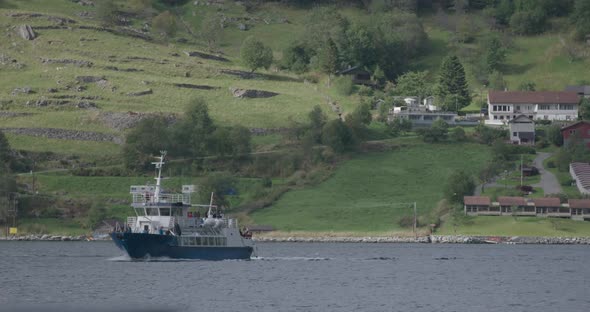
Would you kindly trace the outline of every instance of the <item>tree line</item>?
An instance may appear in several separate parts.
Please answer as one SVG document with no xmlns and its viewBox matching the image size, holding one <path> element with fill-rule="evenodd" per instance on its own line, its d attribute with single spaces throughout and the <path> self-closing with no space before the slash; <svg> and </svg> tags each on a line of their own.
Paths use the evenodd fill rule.
<svg viewBox="0 0 590 312">
<path fill-rule="evenodd" d="M 211 156 L 235 159 L 251 153 L 251 135 L 249 129 L 242 126 L 219 126 L 211 119 L 206 102 L 202 98 L 197 98 L 189 104 L 182 118 L 172 125 L 164 116 L 153 116 L 143 120 L 127 134 L 125 144 L 123 148 L 123 153 L 125 168 L 133 170 L 141 170 L 149 168 L 154 155 L 158 155 L 161 150 L 168 150 L 170 154 L 180 158 L 184 157 L 198 161 Z"/>
</svg>

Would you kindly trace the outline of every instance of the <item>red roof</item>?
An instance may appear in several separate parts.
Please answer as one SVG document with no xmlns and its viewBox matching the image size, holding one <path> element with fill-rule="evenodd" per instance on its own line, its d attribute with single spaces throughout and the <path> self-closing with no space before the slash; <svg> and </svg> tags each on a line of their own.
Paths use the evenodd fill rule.
<svg viewBox="0 0 590 312">
<path fill-rule="evenodd" d="M 560 199 L 558 198 L 534 198 L 533 201 L 536 207 L 560 207 L 561 205 Z"/>
<path fill-rule="evenodd" d="M 558 91 L 489 91 L 488 97 L 490 103 L 495 104 L 579 104 L 580 98 L 576 92 Z"/>
<path fill-rule="evenodd" d="M 590 199 L 569 199 L 569 204 L 570 208 L 575 208 L 590 209 Z"/>
<path fill-rule="evenodd" d="M 464 201 L 465 205 L 485 206 L 490 206 L 491 202 L 489 197 L 485 196 L 464 196 Z"/>
<path fill-rule="evenodd" d="M 590 122 L 586 121 L 579 121 L 569 125 L 562 128 L 561 129 L 562 132 L 569 129 L 573 128 L 577 128 L 583 125 L 590 125 Z"/>
<path fill-rule="evenodd" d="M 525 206 L 526 204 L 526 200 L 522 197 L 504 197 L 502 196 L 498 198 L 498 203 L 499 201 L 500 206 Z"/>
</svg>

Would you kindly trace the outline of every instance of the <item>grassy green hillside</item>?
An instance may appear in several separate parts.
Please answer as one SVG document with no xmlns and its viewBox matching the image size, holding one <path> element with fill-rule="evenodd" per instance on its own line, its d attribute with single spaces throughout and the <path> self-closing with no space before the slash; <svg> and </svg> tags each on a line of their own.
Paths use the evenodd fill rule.
<svg viewBox="0 0 590 312">
<path fill-rule="evenodd" d="M 431 145 L 417 143 L 397 147 L 394 151 L 360 156 L 343 164 L 336 171 L 330 179 L 316 187 L 293 191 L 286 194 L 272 207 L 257 211 L 252 216 L 254 221 L 259 224 L 271 224 L 283 231 L 351 231 L 382 232 L 401 229 L 398 223 L 400 217 L 412 215 L 412 211 L 409 205 L 396 206 L 396 203 L 416 202 L 419 215 L 423 216 L 429 213 L 443 196 L 443 189 L 446 181 L 453 171 L 462 168 L 474 173 L 482 167 L 489 158 L 488 148 L 473 144 L 443 144 Z"/>
<path fill-rule="evenodd" d="M 239 1 L 226 1 L 221 5 L 195 5 L 193 0 L 173 9 L 155 1 L 153 15 L 169 9 L 177 16 L 178 29 L 175 35 L 164 39 L 153 29 L 140 33 L 143 39 L 129 34 L 129 26 L 138 31 L 147 22 L 143 16 L 128 15 L 129 25 L 101 27 L 95 7 L 83 6 L 69 0 L 2 0 L 0 4 L 0 120 L 0 128 L 61 129 L 74 133 L 91 132 L 116 138 L 111 140 L 62 139 L 41 134 L 5 132 L 13 149 L 34 155 L 46 155 L 49 160 L 37 164 L 35 170 L 68 169 L 77 164 L 92 166 L 121 166 L 122 141 L 128 128 L 112 122 L 121 119 L 132 119 L 141 114 L 161 113 L 178 116 L 195 97 L 206 99 L 211 115 L 217 125 L 241 125 L 251 128 L 288 128 L 295 122 L 304 122 L 313 106 L 320 105 L 330 120 L 338 117 L 327 102 L 337 102 L 345 115 L 353 111 L 363 99 L 360 94 L 342 95 L 335 86 L 327 87 L 327 76 L 315 72 L 299 75 L 279 69 L 283 50 L 305 35 L 305 23 L 311 9 L 285 5 L 280 0 L 261 4 L 251 11 Z M 442 197 L 442 189 L 450 172 L 463 168 L 475 174 L 490 157 L 488 147 L 474 144 L 424 144 L 411 135 L 393 140 L 397 147 L 393 151 L 351 154 L 335 166 L 333 176 L 316 186 L 294 187 L 271 206 L 254 212 L 248 219 L 259 224 L 269 224 L 285 231 L 336 231 L 383 232 L 400 230 L 399 218 L 410 214 L 408 210 L 393 209 L 395 203 L 416 201 L 420 217 L 426 218 Z M 567 24 L 559 19 L 551 22 L 563 26 L 537 36 L 510 36 L 508 30 L 501 34 L 507 46 L 507 56 L 501 69 L 511 90 L 526 81 L 533 81 L 539 90 L 561 90 L 567 85 L 589 79 L 590 58 L 586 56 L 573 59 L 565 47 L 570 46 L 587 55 L 588 47 L 569 41 Z M 476 26 L 473 43 L 454 43 L 454 33 L 434 12 L 421 12 L 419 18 L 428 37 L 424 48 L 417 58 L 407 61 L 409 70 L 428 70 L 430 82 L 435 82 L 442 59 L 449 53 L 458 54 L 466 69 L 474 103 L 470 107 L 477 111 L 487 89 L 478 81 L 474 63 L 481 58 L 478 44 L 491 32 L 481 11 L 469 12 Z M 129 212 L 123 208 L 129 184 L 144 183 L 150 177 L 74 177 L 67 170 L 36 175 L 36 187 L 41 193 L 79 200 L 111 200 L 108 216 L 123 217 Z M 240 77 L 245 69 L 240 60 L 240 47 L 246 36 L 255 36 L 273 49 L 275 61 L 269 70 L 258 70 L 253 78 Z M 289 154 L 299 149 L 291 138 L 274 134 L 253 138 L 254 152 L 279 150 Z M 200 35 L 203 19 L 211 14 L 227 22 L 215 48 L 211 52 Z M 76 220 L 43 220 L 24 220 L 31 229 L 37 223 L 52 232 L 69 231 L 77 225 Z M 352 21 L 372 22 L 372 17 L 367 10 L 345 5 L 333 8 Z M 240 177 L 240 194 L 232 202 L 242 203 L 252 197 L 259 177 Z M 229 88 L 255 89 L 279 93 L 275 97 L 242 99 L 233 96 Z M 29 24 L 38 36 L 33 40 L 26 40 L 17 35 L 17 26 Z M 475 226 L 487 233 L 496 233 L 495 229 L 508 232 L 506 227 L 482 220 Z M 172 186 L 199 182 L 202 177 L 171 179 Z M 32 175 L 20 174 L 19 182 L 23 188 L 32 186 Z M 80 76 L 99 77 L 101 82 L 78 82 Z M 198 51 L 217 58 L 189 56 L 184 52 Z M 129 11 L 129 2 L 116 1 L 122 11 Z M 538 226 L 554 234 L 546 224 L 539 220 Z M 248 31 L 238 29 L 238 23 L 248 23 Z M 381 126 L 377 139 L 388 138 Z M 129 94 L 148 90 L 147 95 L 135 96 Z M 198 88 L 183 88 L 178 84 L 192 85 Z M 76 64 L 63 64 L 63 60 L 80 62 Z M 30 92 L 21 92 L 16 88 L 30 88 Z M 443 232 L 450 233 L 449 227 L 442 227 Z M 464 227 L 466 234 L 474 229 Z"/>
</svg>

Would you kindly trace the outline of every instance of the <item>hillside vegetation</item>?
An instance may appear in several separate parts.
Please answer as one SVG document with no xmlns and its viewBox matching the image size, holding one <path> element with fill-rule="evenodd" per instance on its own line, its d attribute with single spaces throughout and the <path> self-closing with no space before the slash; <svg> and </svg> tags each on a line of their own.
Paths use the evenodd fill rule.
<svg viewBox="0 0 590 312">
<path fill-rule="evenodd" d="M 0 0 L 0 128 L 20 162 L 8 170 L 17 175 L 18 187 L 0 187 L 2 192 L 18 191 L 34 198 L 33 191 L 54 199 L 48 208 L 29 200 L 29 207 L 21 212 L 32 229 L 37 216 L 46 230 L 57 231 L 53 218 L 61 218 L 68 229 L 77 222 L 90 230 L 95 224 L 86 221 L 98 208 L 101 217 L 123 218 L 126 195 L 130 183 L 143 183 L 152 174 L 141 166 L 129 166 L 131 150 L 148 163 L 148 156 L 164 148 L 179 149 L 169 173 L 183 178 L 172 180 L 174 187 L 184 182 L 217 184 L 212 190 L 238 189 L 238 195 L 228 196 L 227 201 L 244 222 L 273 225 L 282 230 L 383 232 L 408 228 L 402 219 L 408 214 L 391 208 L 394 202 L 417 202 L 422 225 L 438 221 L 437 207 L 449 176 L 460 169 L 476 177 L 492 158 L 488 141 L 481 144 L 481 134 L 468 130 L 467 138 L 446 139 L 422 142 L 414 135 L 426 133 L 383 124 L 384 112 L 400 100 L 394 97 L 438 95 L 438 103 L 451 110 L 480 110 L 488 89 L 562 90 L 566 85 L 588 82 L 589 48 L 584 41 L 588 8 L 580 1 L 527 0 L 477 1 L 345 1 L 331 2 L 307 1 L 47 0 Z M 211 146 L 182 154 L 178 145 L 184 145 L 173 124 L 184 130 L 197 123 L 185 115 L 197 103 L 202 103 L 215 125 L 207 129 Z M 441 89 L 441 64 L 453 57 L 465 69 L 463 97 Z M 272 64 L 247 62 L 242 47 L 247 38 L 272 50 Z M 375 87 L 354 86 L 351 80 L 336 73 L 353 65 L 370 71 Z M 248 128 L 256 137 L 243 136 L 244 150 L 227 152 L 219 141 Z M 22 25 L 30 25 L 36 37 L 29 41 L 20 36 Z M 362 143 L 373 140 L 395 147 L 372 150 Z M 252 98 L 237 97 L 244 90 L 265 91 Z M 140 146 L 155 137 L 164 138 L 167 144 Z M 154 117 L 165 130 L 149 126 Z M 266 57 L 261 53 L 250 58 Z"/>
</svg>

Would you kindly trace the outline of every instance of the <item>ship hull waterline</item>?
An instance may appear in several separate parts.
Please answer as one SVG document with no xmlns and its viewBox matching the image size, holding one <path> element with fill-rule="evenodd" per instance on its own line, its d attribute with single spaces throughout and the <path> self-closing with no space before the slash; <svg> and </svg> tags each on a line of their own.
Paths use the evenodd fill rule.
<svg viewBox="0 0 590 312">
<path fill-rule="evenodd" d="M 111 237 L 116 246 L 125 251 L 133 259 L 160 258 L 185 259 L 212 260 L 239 260 L 250 259 L 254 248 L 250 246 L 236 247 L 222 247 L 212 246 L 208 247 L 200 246 L 178 246 L 176 237 L 171 235 L 148 234 L 140 233 L 128 233 L 112 232 Z"/>
</svg>

